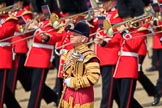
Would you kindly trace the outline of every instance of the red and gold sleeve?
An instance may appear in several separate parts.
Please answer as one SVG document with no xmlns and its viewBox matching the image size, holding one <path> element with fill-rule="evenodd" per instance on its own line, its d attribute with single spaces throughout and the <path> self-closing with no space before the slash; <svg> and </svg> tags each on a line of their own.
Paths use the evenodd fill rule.
<svg viewBox="0 0 162 108">
<path fill-rule="evenodd" d="M 87 63 L 85 64 L 83 76 L 77 75 L 79 76 L 73 77 L 71 78 L 70 83 L 70 88 L 78 89 L 81 88 L 89 87 L 97 83 L 99 79 L 100 75 L 100 68 L 99 63 L 97 59 L 98 58 L 94 58 L 92 59 Z"/>
</svg>

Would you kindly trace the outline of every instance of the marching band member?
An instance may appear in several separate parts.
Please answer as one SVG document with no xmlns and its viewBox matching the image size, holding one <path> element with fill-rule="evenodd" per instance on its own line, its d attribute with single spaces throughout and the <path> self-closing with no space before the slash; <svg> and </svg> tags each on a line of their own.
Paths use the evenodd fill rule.
<svg viewBox="0 0 162 108">
<path fill-rule="evenodd" d="M 14 56 L 13 60 L 14 62 L 14 69 L 10 70 L 8 75 L 8 79 L 7 83 L 9 87 L 13 93 L 15 92 L 16 82 L 17 84 L 17 79 L 20 80 L 20 81 L 22 85 L 26 91 L 30 90 L 30 87 L 26 84 L 29 79 L 30 81 L 30 76 L 28 71 L 26 67 L 24 67 L 24 63 L 26 58 L 26 54 L 27 54 L 29 48 L 28 47 L 28 41 L 29 40 L 25 39 L 19 42 L 16 42 L 17 41 L 27 37 L 29 34 L 20 35 L 24 30 L 25 24 L 27 24 L 32 18 L 32 12 L 25 9 L 23 9 L 23 0 L 15 0 L 15 4 L 19 5 L 18 6 L 19 10 L 14 12 L 14 16 L 23 18 L 18 20 L 20 20 L 19 22 L 21 23 L 17 24 L 15 33 L 13 34 L 16 35 L 12 38 L 12 42 L 14 42 L 16 43 L 12 44 Z M 19 35 L 21 36 L 18 36 Z"/>
<path fill-rule="evenodd" d="M 120 50 L 119 55 L 116 66 L 115 71 L 113 75 L 113 77 L 116 81 L 119 97 L 119 107 L 122 108 L 142 108 L 142 106 L 133 98 L 135 89 L 136 87 L 136 82 L 138 78 L 138 51 L 140 46 L 144 40 L 144 37 L 138 38 L 135 37 L 138 36 L 145 34 L 142 32 L 131 32 L 140 29 L 136 27 L 135 28 L 130 26 L 124 26 L 127 24 L 123 25 L 116 27 L 119 32 L 117 33 L 116 34 L 111 40 L 107 41 L 107 45 L 111 45 L 114 43 L 120 43 Z M 144 5 L 143 1 L 139 0 L 138 1 L 126 0 L 119 0 L 117 3 L 118 14 L 121 19 L 122 17 L 125 21 L 128 18 L 142 15 L 143 13 L 144 15 Z M 102 44 L 103 44 L 101 40 L 97 41 Z"/>
<path fill-rule="evenodd" d="M 4 107 L 3 106 L 4 101 L 5 102 L 7 107 L 13 107 L 20 108 L 20 106 L 16 100 L 10 89 L 8 88 L 6 83 L 8 71 L 12 68 L 12 52 L 11 39 L 7 39 L 9 40 L 1 41 L 0 42 L 0 78 L 0 108 Z M 0 20 L 0 39 L 2 40 L 9 37 L 13 35 L 16 27 L 17 22 L 17 18 L 9 15 L 8 13 L 2 14 L 4 13 L 1 13 Z M 0 0 L 0 8 L 2 8 L 6 7 L 6 1 L 4 0 Z"/>
<path fill-rule="evenodd" d="M 32 72 L 31 85 L 31 92 L 29 101 L 28 108 L 38 108 L 40 107 L 40 103 L 42 96 L 46 95 L 48 99 L 50 98 L 54 101 L 56 102 L 57 96 L 58 95 L 54 92 L 51 92 L 51 89 L 50 90 L 48 86 L 46 86 L 45 81 L 47 75 L 50 62 L 51 54 L 52 56 L 52 51 L 56 42 L 60 41 L 62 37 L 61 38 L 61 33 L 56 33 L 58 32 L 54 30 L 50 20 L 45 20 L 38 23 L 35 22 L 28 27 L 31 28 L 37 28 L 37 29 L 34 34 L 34 37 L 31 49 L 29 50 L 25 64 L 26 67 L 30 67 Z M 51 93 L 51 95 L 49 95 L 49 93 L 50 91 Z"/>
<path fill-rule="evenodd" d="M 138 62 L 138 71 L 139 77 L 138 75 L 138 80 L 143 87 L 145 91 L 146 91 L 149 96 L 155 96 L 159 95 L 157 93 L 154 85 L 150 80 L 144 73 L 143 71 L 143 67 L 142 65 L 144 60 L 147 53 L 147 48 L 146 41 L 147 37 L 145 35 L 145 41 L 141 42 L 143 43 L 141 44 L 139 49 L 138 52 L 139 57 L 138 60 L 139 64 Z M 143 24 L 143 28 L 140 30 L 142 31 L 146 34 L 149 34 L 150 33 L 149 30 L 150 25 L 151 21 L 150 22 L 146 22 L 147 19 L 144 19 L 145 24 Z M 150 1 L 148 0 L 143 0 L 143 1 L 145 5 L 145 9 L 149 8 Z M 141 26 L 139 25 L 137 24 L 137 26 Z M 138 23 L 140 23 L 139 21 Z"/>
<path fill-rule="evenodd" d="M 160 99 L 161 95 L 162 97 L 162 67 L 161 69 L 162 65 L 162 55 L 161 57 L 162 53 L 162 49 L 161 38 L 162 33 L 155 33 L 160 31 L 161 31 L 162 26 L 161 28 L 162 22 L 160 18 L 161 16 L 161 14 L 157 16 L 154 18 L 153 24 L 156 28 L 155 31 L 155 32 L 153 39 L 153 49 L 155 53 L 156 55 L 157 53 L 157 59 L 159 62 L 157 66 L 158 72 L 158 77 L 156 85 L 156 88 L 158 95 L 157 94 L 154 98 L 154 102 L 153 100 L 152 106 L 155 106 L 159 103 Z M 162 4 L 162 0 L 158 0 L 159 5 L 161 2 Z M 157 27 L 155 26 L 159 26 L 161 27 Z"/>
<path fill-rule="evenodd" d="M 107 47 L 103 47 L 97 44 L 95 44 L 95 52 L 98 57 L 100 61 L 100 68 L 102 79 L 102 97 L 100 105 L 100 108 L 112 108 L 113 99 L 115 99 L 116 103 L 119 104 L 119 98 L 118 98 L 116 86 L 115 81 L 113 78 L 113 74 L 114 74 L 115 67 L 118 57 L 118 53 L 120 46 L 121 45 L 117 44 L 111 45 Z M 113 8 L 107 14 L 106 20 L 109 21 L 112 25 L 118 23 L 122 21 L 122 19 L 117 17 L 117 9 Z M 96 36 L 98 35 L 104 37 L 106 41 L 107 40 L 111 40 L 112 37 L 109 36 L 106 29 L 104 31 L 104 25 L 103 23 L 103 28 L 99 28 L 98 31 L 103 30 L 102 32 L 98 32 L 98 34 Z M 115 28 L 114 31 L 116 31 Z"/>
<path fill-rule="evenodd" d="M 64 56 L 65 64 L 64 62 L 63 72 L 64 84 L 64 88 L 63 92 L 62 97 L 59 104 L 59 108 L 72 108 L 76 107 L 89 108 L 93 108 L 94 106 L 94 96 L 93 85 L 97 83 L 99 79 L 100 74 L 99 65 L 99 61 L 97 57 L 94 53 L 94 52 L 90 50 L 86 44 L 87 40 L 88 42 L 89 31 L 90 33 L 89 26 L 84 22 L 79 22 L 75 25 L 74 29 L 71 29 L 72 33 L 70 37 L 70 41 L 74 46 L 74 48 L 67 52 Z"/>
</svg>

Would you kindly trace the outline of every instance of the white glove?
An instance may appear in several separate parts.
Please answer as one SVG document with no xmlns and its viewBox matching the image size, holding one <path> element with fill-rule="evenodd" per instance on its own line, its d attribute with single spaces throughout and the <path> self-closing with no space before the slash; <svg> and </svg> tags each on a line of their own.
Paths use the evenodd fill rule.
<svg viewBox="0 0 162 108">
<path fill-rule="evenodd" d="M 70 87 L 70 83 L 71 77 L 67 78 L 64 80 L 64 84 L 65 83 L 67 87 Z"/>
</svg>

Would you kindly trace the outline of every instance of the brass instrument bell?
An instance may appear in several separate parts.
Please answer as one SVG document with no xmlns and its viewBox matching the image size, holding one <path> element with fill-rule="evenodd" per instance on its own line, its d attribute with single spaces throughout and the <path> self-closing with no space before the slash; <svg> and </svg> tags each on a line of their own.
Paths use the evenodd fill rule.
<svg viewBox="0 0 162 108">
<path fill-rule="evenodd" d="M 56 13 L 52 13 L 50 16 L 50 19 L 49 20 L 52 25 L 55 29 L 58 29 L 60 25 L 60 20 L 57 14 Z"/>
<path fill-rule="evenodd" d="M 103 28 L 105 33 L 110 37 L 114 36 L 113 35 L 113 30 L 111 25 L 108 21 L 108 20 L 105 19 L 103 22 Z"/>
</svg>

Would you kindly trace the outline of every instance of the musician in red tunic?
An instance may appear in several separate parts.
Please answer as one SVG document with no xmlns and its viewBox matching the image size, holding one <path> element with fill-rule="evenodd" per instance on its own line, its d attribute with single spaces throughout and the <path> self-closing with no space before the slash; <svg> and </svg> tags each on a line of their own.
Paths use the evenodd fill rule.
<svg viewBox="0 0 162 108">
<path fill-rule="evenodd" d="M 50 99 L 56 102 L 57 96 L 47 85 L 46 87 L 45 81 L 49 66 L 51 57 L 52 56 L 52 52 L 54 48 L 55 43 L 61 40 L 62 36 L 61 37 L 61 33 L 57 33 L 56 29 L 55 31 L 54 29 L 50 21 L 51 20 L 45 20 L 38 23 L 34 23 L 34 29 L 35 28 L 37 29 L 34 34 L 34 36 L 31 48 L 28 53 L 27 58 L 25 62 L 25 66 L 31 68 L 32 76 L 31 83 L 31 93 L 28 106 L 30 108 L 34 108 L 40 107 L 40 103 L 42 96 L 44 96 L 46 94 L 49 96 L 45 98 L 50 98 Z M 32 28 L 33 26 L 33 25 L 28 26 Z M 49 95 L 49 92 L 51 92 L 51 95 Z"/>
<path fill-rule="evenodd" d="M 115 99 L 116 103 L 119 104 L 119 98 L 118 98 L 116 86 L 115 81 L 113 78 L 113 74 L 115 69 L 115 67 L 118 57 L 118 53 L 120 46 L 120 44 L 118 43 L 116 44 L 115 42 L 115 44 L 107 46 L 108 47 L 102 47 L 102 45 L 95 44 L 95 52 L 100 61 L 100 67 L 102 79 L 102 97 L 101 101 L 100 108 L 112 108 L 113 99 Z M 107 12 L 106 16 L 106 20 L 113 25 L 114 24 L 122 22 L 122 19 L 118 17 L 117 9 L 113 8 L 108 12 Z M 105 27 L 101 28 L 102 27 L 98 28 L 99 33 L 95 36 L 101 36 L 105 39 L 103 40 L 111 40 L 114 35 L 112 33 L 110 37 L 108 31 Z M 114 33 L 116 31 L 118 31 L 114 29 Z M 103 26 L 105 26 L 104 23 Z M 102 30 L 104 31 L 101 31 Z"/>
<path fill-rule="evenodd" d="M 132 25 L 126 24 L 127 22 L 124 24 L 119 25 L 116 27 L 119 32 L 117 32 L 113 38 L 111 40 L 107 41 L 107 47 L 108 45 L 112 45 L 115 43 L 120 43 L 120 48 L 119 55 L 116 66 L 115 71 L 113 75 L 113 77 L 116 81 L 120 102 L 119 106 L 121 107 L 119 108 L 134 108 L 132 107 L 138 108 L 142 108 L 142 107 L 133 97 L 136 86 L 136 82 L 138 78 L 138 51 L 140 46 L 143 42 L 144 40 L 144 36 L 139 38 L 135 37 L 137 36 L 141 36 L 145 34 L 146 33 L 138 31 L 142 26 L 139 28 Z M 123 18 L 123 20 L 127 20 L 127 18 L 138 16 L 142 15 L 144 12 L 144 5 L 143 1 L 139 0 L 138 1 L 126 0 L 119 0 L 117 3 L 118 14 L 120 18 Z M 137 10 L 135 11 L 131 11 L 133 10 Z M 132 10 L 130 10 L 131 7 Z M 116 26 L 114 25 L 113 25 L 114 27 Z M 137 32 L 132 32 L 135 31 Z"/>
<path fill-rule="evenodd" d="M 27 47 L 29 46 L 28 39 L 24 39 L 28 36 L 31 36 L 28 34 L 23 34 L 26 24 L 32 19 L 32 12 L 25 9 L 24 10 L 23 4 L 23 0 L 15 0 L 15 5 L 17 5 L 18 10 L 12 13 L 12 14 L 19 19 L 18 24 L 16 26 L 16 30 L 12 39 L 13 45 L 12 43 L 13 51 L 13 69 L 9 71 L 7 82 L 8 85 L 12 92 L 15 93 L 15 89 L 17 81 L 18 80 L 19 80 L 26 91 L 30 90 L 30 86 L 27 86 L 30 84 L 26 84 L 30 81 L 28 81 L 30 78 L 29 72 L 25 66 L 24 68 L 24 63 L 26 58 L 26 54 L 27 54 L 29 48 Z M 19 35 L 22 34 L 24 35 Z"/>
<path fill-rule="evenodd" d="M 0 78 L 0 106 L 1 108 L 3 107 L 3 103 L 5 102 L 7 107 L 13 107 L 20 108 L 20 106 L 14 97 L 14 96 L 10 90 L 7 86 L 6 82 L 8 70 L 12 68 L 12 53 L 11 38 L 8 37 L 13 36 L 16 26 L 17 22 L 17 18 L 9 15 L 8 13 L 3 13 L 2 11 L 0 18 Z M 2 9 L 6 7 L 6 1 L 4 0 L 0 0 L 0 8 Z"/>
<path fill-rule="evenodd" d="M 161 28 L 162 23 L 161 18 L 160 20 L 161 14 L 157 14 L 159 15 L 155 17 L 153 23 L 153 24 L 155 28 L 154 32 L 155 32 L 153 39 L 153 50 L 155 55 L 152 56 L 157 58 L 155 59 L 159 61 L 158 62 L 160 63 L 156 64 L 158 71 L 158 77 L 156 85 L 156 89 L 158 94 L 154 97 L 154 101 L 152 102 L 152 106 L 156 106 L 159 102 L 162 95 L 162 67 L 161 69 L 162 65 L 162 55 L 161 57 L 162 53 L 162 33 L 158 33 L 160 30 L 161 32 L 162 26 Z M 162 2 L 162 0 L 158 0 L 159 6 Z M 159 27 L 156 26 L 161 26 Z"/>
<path fill-rule="evenodd" d="M 145 37 L 145 41 L 142 42 L 138 51 L 138 55 L 139 55 L 138 60 L 139 64 L 138 62 L 138 69 L 139 75 L 138 80 L 148 95 L 149 96 L 157 96 L 157 92 L 156 91 L 155 86 L 147 76 L 147 75 L 144 74 L 143 69 L 143 62 L 147 53 L 148 53 L 147 50 L 147 34 L 149 34 L 150 33 L 149 28 L 151 24 L 150 25 L 151 21 L 147 18 L 145 19 L 140 21 L 136 23 L 137 26 L 141 26 L 140 24 L 143 24 L 141 22 L 144 22 L 143 25 L 142 25 L 143 27 L 139 30 L 145 33 L 146 34 Z M 145 5 L 145 13 L 148 12 L 147 9 L 149 9 L 150 1 L 148 0 L 143 0 Z M 150 18 L 152 19 L 152 15 Z"/>
</svg>

